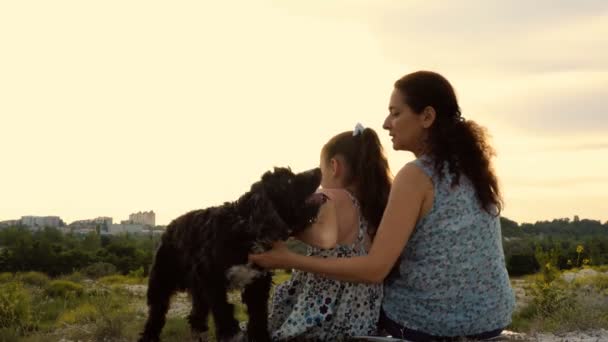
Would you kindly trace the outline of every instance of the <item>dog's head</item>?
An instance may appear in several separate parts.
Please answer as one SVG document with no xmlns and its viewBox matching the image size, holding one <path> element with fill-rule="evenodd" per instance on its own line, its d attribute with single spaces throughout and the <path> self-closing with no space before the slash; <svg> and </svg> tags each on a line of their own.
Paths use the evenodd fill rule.
<svg viewBox="0 0 608 342">
<path fill-rule="evenodd" d="M 284 240 L 308 226 L 316 217 L 322 201 L 321 195 L 315 193 L 320 184 L 321 173 L 319 168 L 295 174 L 288 168 L 273 168 L 275 170 L 266 172 L 259 181 L 252 185 L 251 191 L 256 209 L 266 222 L 260 229 L 259 233 L 264 240 L 271 241 Z"/>
</svg>

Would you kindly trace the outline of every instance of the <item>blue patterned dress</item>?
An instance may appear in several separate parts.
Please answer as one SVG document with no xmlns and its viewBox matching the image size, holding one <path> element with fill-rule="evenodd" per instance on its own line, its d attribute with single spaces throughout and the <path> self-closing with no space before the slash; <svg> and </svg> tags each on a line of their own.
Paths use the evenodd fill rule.
<svg viewBox="0 0 608 342">
<path fill-rule="evenodd" d="M 514 306 L 514 297 L 506 268 L 501 238 L 501 231 L 499 217 L 491 215 L 481 208 L 472 183 L 462 175 L 457 186 L 451 187 L 452 176 L 445 164 L 442 178 L 436 173 L 432 158 L 425 156 L 414 161 L 432 180 L 434 187 L 434 201 L 430 212 L 418 222 L 412 235 L 400 257 L 399 271 L 385 280 L 383 310 L 388 318 L 404 327 L 435 336 L 456 336 L 471 335 L 503 328 L 509 324 Z"/>
<path fill-rule="evenodd" d="M 382 297 L 382 285 L 344 282 L 325 278 L 316 274 L 298 271 L 294 271 L 291 279 L 277 286 L 274 292 L 269 322 L 272 340 L 333 341 L 345 340 L 348 336 L 363 335 L 372 335 L 376 334 Z M 308 247 L 308 255 L 324 257 L 346 257 L 361 256 L 367 254 L 364 247 L 367 224 L 360 214 L 359 206 L 355 198 L 349 194 L 359 213 L 358 239 L 351 245 L 339 245 L 331 249 L 322 249 L 312 246 Z"/>
</svg>

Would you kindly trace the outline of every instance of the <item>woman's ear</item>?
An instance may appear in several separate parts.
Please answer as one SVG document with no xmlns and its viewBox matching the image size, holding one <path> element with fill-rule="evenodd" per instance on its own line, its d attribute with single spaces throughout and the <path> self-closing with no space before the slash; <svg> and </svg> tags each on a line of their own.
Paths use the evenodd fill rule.
<svg viewBox="0 0 608 342">
<path fill-rule="evenodd" d="M 432 106 L 428 106 L 424 108 L 424 109 L 421 116 L 422 120 L 422 125 L 424 128 L 428 128 L 432 125 L 435 120 L 436 116 L 436 112 L 435 110 Z"/>
</svg>

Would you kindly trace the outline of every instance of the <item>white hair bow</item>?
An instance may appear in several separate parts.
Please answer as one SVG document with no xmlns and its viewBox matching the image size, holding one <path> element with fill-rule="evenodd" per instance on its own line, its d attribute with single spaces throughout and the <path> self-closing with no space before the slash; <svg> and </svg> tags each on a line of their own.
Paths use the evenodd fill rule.
<svg viewBox="0 0 608 342">
<path fill-rule="evenodd" d="M 364 131 L 365 127 L 360 123 L 357 123 L 353 131 L 353 136 L 356 136 L 360 134 Z"/>
</svg>

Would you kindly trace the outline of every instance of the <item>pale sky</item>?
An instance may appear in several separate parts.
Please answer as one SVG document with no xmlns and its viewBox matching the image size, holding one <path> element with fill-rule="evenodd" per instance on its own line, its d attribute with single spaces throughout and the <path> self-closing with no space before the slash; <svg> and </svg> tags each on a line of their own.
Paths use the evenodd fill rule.
<svg viewBox="0 0 608 342">
<path fill-rule="evenodd" d="M 464 116 L 488 128 L 497 152 L 495 164 L 507 204 L 503 215 L 520 223 L 572 216 L 608 221 L 608 2 L 581 0 L 500 1 L 472 0 L 450 1 L 310 1 L 58 1 L 0 1 L 0 145 L 0 220 L 17 219 L 25 215 L 57 215 L 67 222 L 110 215 L 117 223 L 133 212 L 155 210 L 158 224 L 166 224 L 184 212 L 234 200 L 272 166 L 290 166 L 296 172 L 317 166 L 321 147 L 332 135 L 354 128 L 357 122 L 377 130 L 386 149 L 394 173 L 414 155 L 394 151 L 382 126 L 394 80 L 415 70 L 433 70 L 446 76 L 456 89 Z"/>
</svg>

